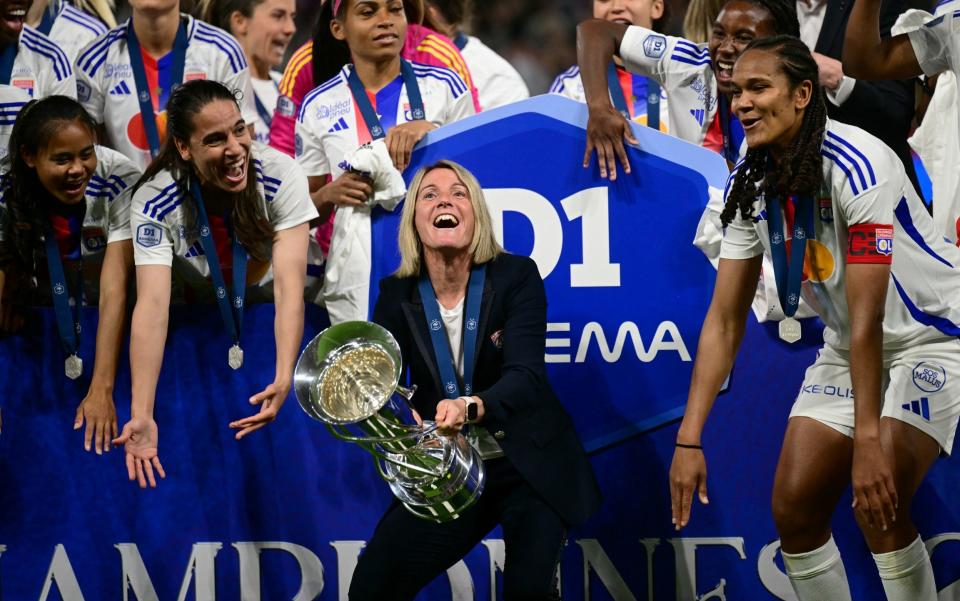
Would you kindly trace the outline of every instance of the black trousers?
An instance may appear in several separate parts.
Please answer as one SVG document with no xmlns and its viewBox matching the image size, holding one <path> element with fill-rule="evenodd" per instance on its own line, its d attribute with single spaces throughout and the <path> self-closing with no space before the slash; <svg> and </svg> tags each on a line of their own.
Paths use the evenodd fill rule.
<svg viewBox="0 0 960 601">
<path fill-rule="evenodd" d="M 526 482 L 506 458 L 486 461 L 487 481 L 480 499 L 456 520 L 439 525 L 414 516 L 398 503 L 393 504 L 382 517 L 354 572 L 349 593 L 350 601 L 397 601 L 413 599 L 417 592 L 459 560 L 476 545 L 499 523 L 502 527 L 505 545 L 504 596 L 505 601 L 555 599 L 555 574 L 567 529 L 560 517 Z"/>
</svg>

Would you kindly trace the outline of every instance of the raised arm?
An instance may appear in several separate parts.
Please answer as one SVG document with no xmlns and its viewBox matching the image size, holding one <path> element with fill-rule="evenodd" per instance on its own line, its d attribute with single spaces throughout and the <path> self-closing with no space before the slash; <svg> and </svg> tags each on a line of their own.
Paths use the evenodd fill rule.
<svg viewBox="0 0 960 601">
<path fill-rule="evenodd" d="M 75 430 L 81 428 L 85 420 L 84 450 L 90 451 L 92 445 L 98 454 L 110 450 L 110 440 L 118 435 L 117 420 L 113 396 L 115 379 L 124 329 L 126 324 L 126 293 L 133 266 L 133 251 L 132 242 L 128 239 L 107 244 L 100 277 L 99 306 L 99 317 L 96 338 L 96 351 L 91 383 L 86 396 L 77 408 L 74 425 Z"/>
<path fill-rule="evenodd" d="M 158 457 L 158 429 L 153 417 L 156 389 L 162 362 L 168 327 L 171 286 L 171 267 L 163 265 L 141 265 L 136 268 L 137 282 L 137 300 L 132 318 L 130 353 L 132 386 L 131 419 L 124 427 L 119 438 L 113 440 L 114 444 L 125 444 L 127 474 L 131 481 L 136 479 L 141 488 L 157 486 L 153 471 L 157 470 L 161 477 L 166 477 Z"/>
<path fill-rule="evenodd" d="M 274 381 L 263 390 L 250 398 L 250 404 L 261 406 L 258 414 L 230 423 L 230 428 L 237 430 L 236 436 L 237 440 L 267 425 L 275 419 L 290 390 L 293 372 L 303 334 L 304 310 L 304 289 L 309 231 L 307 222 L 276 233 L 273 245 L 272 262 L 274 273 L 276 364 Z"/>
<path fill-rule="evenodd" d="M 762 263 L 762 254 L 749 259 L 720 259 L 713 297 L 701 330 L 686 408 L 677 438 L 677 445 L 670 470 L 670 482 L 673 523 L 678 530 L 688 524 L 694 491 L 698 491 L 701 503 L 708 503 L 706 480 L 706 464 L 703 451 L 698 448 L 701 444 L 701 434 L 715 399 L 730 372 L 744 333 L 747 315 L 754 297 Z"/>
<path fill-rule="evenodd" d="M 857 79 L 872 80 L 892 80 L 913 78 L 923 73 L 908 35 L 904 34 L 881 39 L 880 30 L 880 18 L 881 0 L 855 0 L 847 25 L 842 57 L 844 72 Z"/>
<path fill-rule="evenodd" d="M 854 398 L 855 424 L 852 481 L 855 509 L 869 523 L 884 530 L 893 519 L 898 501 L 890 463 L 881 449 L 879 427 L 882 398 L 881 388 L 884 308 L 887 288 L 891 276 L 889 264 L 864 264 L 848 264 L 846 274 L 846 292 L 850 323 L 850 369 Z"/>
<path fill-rule="evenodd" d="M 577 27 L 577 57 L 589 112 L 587 131 L 587 143 L 582 166 L 588 167 L 594 149 L 597 153 L 601 177 L 615 180 L 617 175 L 616 162 L 618 158 L 626 173 L 630 173 L 630 166 L 623 143 L 624 138 L 631 143 L 636 144 L 628 122 L 614 107 L 610 99 L 607 84 L 608 65 L 617 53 L 627 29 L 626 25 L 598 19 L 582 21 Z"/>
</svg>

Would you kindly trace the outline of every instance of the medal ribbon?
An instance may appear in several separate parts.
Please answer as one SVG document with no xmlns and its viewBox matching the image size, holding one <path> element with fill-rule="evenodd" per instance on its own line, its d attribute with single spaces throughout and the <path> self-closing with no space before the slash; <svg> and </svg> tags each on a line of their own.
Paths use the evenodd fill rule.
<svg viewBox="0 0 960 601">
<path fill-rule="evenodd" d="M 80 318 L 82 303 L 82 259 L 78 261 L 77 278 L 75 286 L 75 295 L 71 295 L 64 269 L 62 260 L 52 227 L 47 219 L 45 225 L 45 247 L 53 302 L 58 332 L 63 349 L 67 355 L 77 355 L 79 350 Z M 70 304 L 71 297 L 75 303 L 72 310 Z"/>
<path fill-rule="evenodd" d="M 627 101 L 620 83 L 618 71 L 615 63 L 611 61 L 608 67 L 608 89 L 615 109 L 620 112 L 628 122 L 631 118 Z M 646 96 L 647 126 L 659 130 L 660 120 L 660 87 L 657 82 L 649 78 L 644 78 L 646 82 Z M 655 102 L 650 102 L 651 98 L 655 98 Z"/>
<path fill-rule="evenodd" d="M 151 91 L 148 82 L 140 45 L 135 33 L 131 18 L 127 28 L 127 36 L 128 52 L 135 82 L 142 120 L 152 158 L 156 157 L 160 150 L 160 138 L 156 122 L 156 115 L 153 107 Z M 170 80 L 171 92 L 182 83 L 184 74 L 186 53 L 188 44 L 186 26 L 185 22 L 181 21 L 174 43 Z M 159 107 L 160 111 L 165 107 Z"/>
<path fill-rule="evenodd" d="M 458 50 L 462 51 L 465 47 L 469 41 L 468 37 L 462 32 L 458 32 L 453 39 L 453 41 Z"/>
<path fill-rule="evenodd" d="M 796 210 L 792 231 L 792 239 L 789 266 L 787 262 L 786 241 L 779 198 L 772 198 L 767 203 L 768 220 L 772 259 L 779 300 L 786 317 L 790 318 L 796 313 L 799 303 L 806 245 L 807 240 L 814 236 L 813 201 L 812 197 L 805 196 L 795 199 Z"/>
<path fill-rule="evenodd" d="M 254 97 L 256 108 L 261 119 L 269 129 L 270 125 L 271 127 L 273 113 L 263 103 L 258 96 L 254 92 Z"/>
<path fill-rule="evenodd" d="M 737 119 L 732 115 L 726 96 L 719 93 L 718 104 L 718 116 L 720 124 L 723 142 L 723 155 L 730 164 L 735 165 L 739 159 L 739 142 L 733 139 L 734 120 L 739 131 L 741 142 L 743 138 L 742 127 Z"/>
<path fill-rule="evenodd" d="M 367 95 L 366 90 L 357 73 L 353 67 L 348 78 L 348 83 L 355 102 L 369 130 L 370 135 L 373 140 L 384 138 L 386 134 L 378 116 Z M 412 65 L 407 61 L 401 58 L 401 74 L 411 108 L 412 120 L 421 120 L 425 119 L 424 107 L 418 83 Z"/>
<path fill-rule="evenodd" d="M 244 311 L 248 255 L 246 250 L 234 234 L 230 225 L 231 221 L 227 219 L 228 227 L 232 240 L 233 283 L 232 291 L 227 289 L 217 253 L 215 241 L 202 197 L 200 185 L 196 177 L 192 175 L 190 185 L 191 193 L 197 205 L 200 230 L 200 240 L 209 267 L 217 301 L 227 332 L 235 345 L 239 345 Z"/>
<path fill-rule="evenodd" d="M 451 348 L 439 310 L 439 306 L 433 287 L 424 267 L 424 273 L 418 284 L 430 334 L 436 362 L 443 385 L 443 393 L 447 394 L 447 398 L 456 398 L 462 395 L 453 359 L 455 350 Z M 462 342 L 464 354 L 463 375 L 463 394 L 468 396 L 473 394 L 472 382 L 474 358 L 478 333 L 480 307 L 484 288 L 486 265 L 475 265 L 471 270 L 464 310 Z"/>
</svg>

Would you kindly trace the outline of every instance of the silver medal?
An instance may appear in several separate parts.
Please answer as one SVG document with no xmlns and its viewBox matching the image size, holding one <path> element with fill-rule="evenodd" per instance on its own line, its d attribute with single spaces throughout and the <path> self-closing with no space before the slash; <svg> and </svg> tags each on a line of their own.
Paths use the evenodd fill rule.
<svg viewBox="0 0 960 601">
<path fill-rule="evenodd" d="M 779 337 L 784 341 L 791 344 L 797 342 L 801 337 L 801 326 L 800 322 L 792 317 L 788 317 L 779 322 Z"/>
<path fill-rule="evenodd" d="M 228 350 L 228 365 L 235 370 L 239 369 L 243 363 L 243 350 L 237 343 Z"/>
<path fill-rule="evenodd" d="M 66 358 L 64 365 L 65 373 L 66 376 L 71 379 L 77 379 L 82 373 L 83 366 L 81 358 L 75 354 L 73 354 Z"/>
</svg>

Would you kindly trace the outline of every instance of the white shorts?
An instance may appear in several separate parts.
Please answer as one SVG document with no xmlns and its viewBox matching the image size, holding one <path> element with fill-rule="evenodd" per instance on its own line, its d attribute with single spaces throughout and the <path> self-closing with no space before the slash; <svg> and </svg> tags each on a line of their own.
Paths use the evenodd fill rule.
<svg viewBox="0 0 960 601">
<path fill-rule="evenodd" d="M 884 357 L 882 389 L 882 405 L 881 417 L 891 417 L 912 425 L 937 441 L 945 454 L 950 455 L 960 415 L 960 340 L 949 339 L 930 343 L 922 343 L 910 348 L 887 353 Z M 791 411 L 790 417 L 802 416 L 814 419 L 852 438 L 854 427 L 854 403 L 849 364 L 849 352 L 826 345 L 819 352 L 815 363 L 807 369 L 803 384 Z"/>
</svg>

